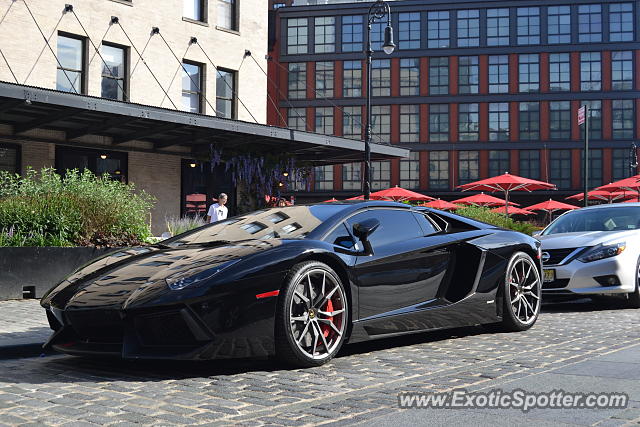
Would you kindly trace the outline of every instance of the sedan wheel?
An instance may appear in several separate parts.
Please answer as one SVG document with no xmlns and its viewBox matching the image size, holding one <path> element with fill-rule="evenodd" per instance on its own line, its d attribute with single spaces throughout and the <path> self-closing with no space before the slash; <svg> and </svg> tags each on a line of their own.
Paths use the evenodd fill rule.
<svg viewBox="0 0 640 427">
<path fill-rule="evenodd" d="M 512 256 L 506 271 L 505 280 L 503 315 L 503 325 L 506 329 L 514 331 L 521 331 L 530 328 L 535 322 L 539 314 L 541 302 L 541 283 L 540 274 L 536 265 L 530 256 L 522 252 L 518 252 Z"/>
<path fill-rule="evenodd" d="M 640 308 L 640 258 L 637 263 L 636 272 L 635 291 L 628 294 L 627 306 L 630 308 Z"/>
</svg>

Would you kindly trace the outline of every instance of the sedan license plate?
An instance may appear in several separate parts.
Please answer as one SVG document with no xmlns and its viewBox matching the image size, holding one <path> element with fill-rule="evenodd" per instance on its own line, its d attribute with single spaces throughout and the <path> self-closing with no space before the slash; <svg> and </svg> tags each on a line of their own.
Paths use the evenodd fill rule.
<svg viewBox="0 0 640 427">
<path fill-rule="evenodd" d="M 555 281 L 555 270 L 553 269 L 544 269 L 543 272 L 543 282 L 545 282 L 546 283 Z"/>
</svg>

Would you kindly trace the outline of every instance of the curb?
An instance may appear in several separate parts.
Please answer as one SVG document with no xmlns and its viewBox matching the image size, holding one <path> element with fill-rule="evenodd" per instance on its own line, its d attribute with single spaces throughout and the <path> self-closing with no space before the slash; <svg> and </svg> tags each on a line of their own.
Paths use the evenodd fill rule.
<svg viewBox="0 0 640 427">
<path fill-rule="evenodd" d="M 4 346 L 0 346 L 0 360 L 5 360 L 25 358 L 38 357 L 44 355 L 53 354 L 54 352 L 50 350 L 44 350 L 42 347 L 44 343 L 27 343 L 25 344 L 12 345 Z"/>
</svg>

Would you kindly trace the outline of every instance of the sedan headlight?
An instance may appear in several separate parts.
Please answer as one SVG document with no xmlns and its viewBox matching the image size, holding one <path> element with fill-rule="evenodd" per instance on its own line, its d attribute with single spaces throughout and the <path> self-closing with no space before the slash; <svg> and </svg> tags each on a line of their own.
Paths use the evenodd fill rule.
<svg viewBox="0 0 640 427">
<path fill-rule="evenodd" d="M 601 244 L 594 247 L 589 250 L 583 255 L 578 258 L 578 260 L 585 263 L 603 259 L 616 256 L 623 252 L 626 247 L 626 242 L 619 242 L 611 244 L 605 245 Z"/>
<path fill-rule="evenodd" d="M 180 290 L 199 282 L 209 279 L 223 270 L 240 261 L 242 259 L 233 259 L 235 260 L 228 261 L 211 268 L 184 271 L 168 276 L 165 280 L 169 288 L 173 290 Z"/>
</svg>

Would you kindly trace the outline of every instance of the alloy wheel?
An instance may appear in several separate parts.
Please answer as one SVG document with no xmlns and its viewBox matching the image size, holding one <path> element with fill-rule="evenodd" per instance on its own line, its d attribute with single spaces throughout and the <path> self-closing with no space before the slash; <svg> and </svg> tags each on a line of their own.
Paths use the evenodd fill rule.
<svg viewBox="0 0 640 427">
<path fill-rule="evenodd" d="M 510 270 L 507 276 L 509 283 L 510 307 L 515 318 L 519 320 L 522 324 L 527 325 L 534 322 L 540 309 L 540 278 L 536 267 L 530 259 L 522 257 L 517 259 L 512 265 Z"/>
</svg>

